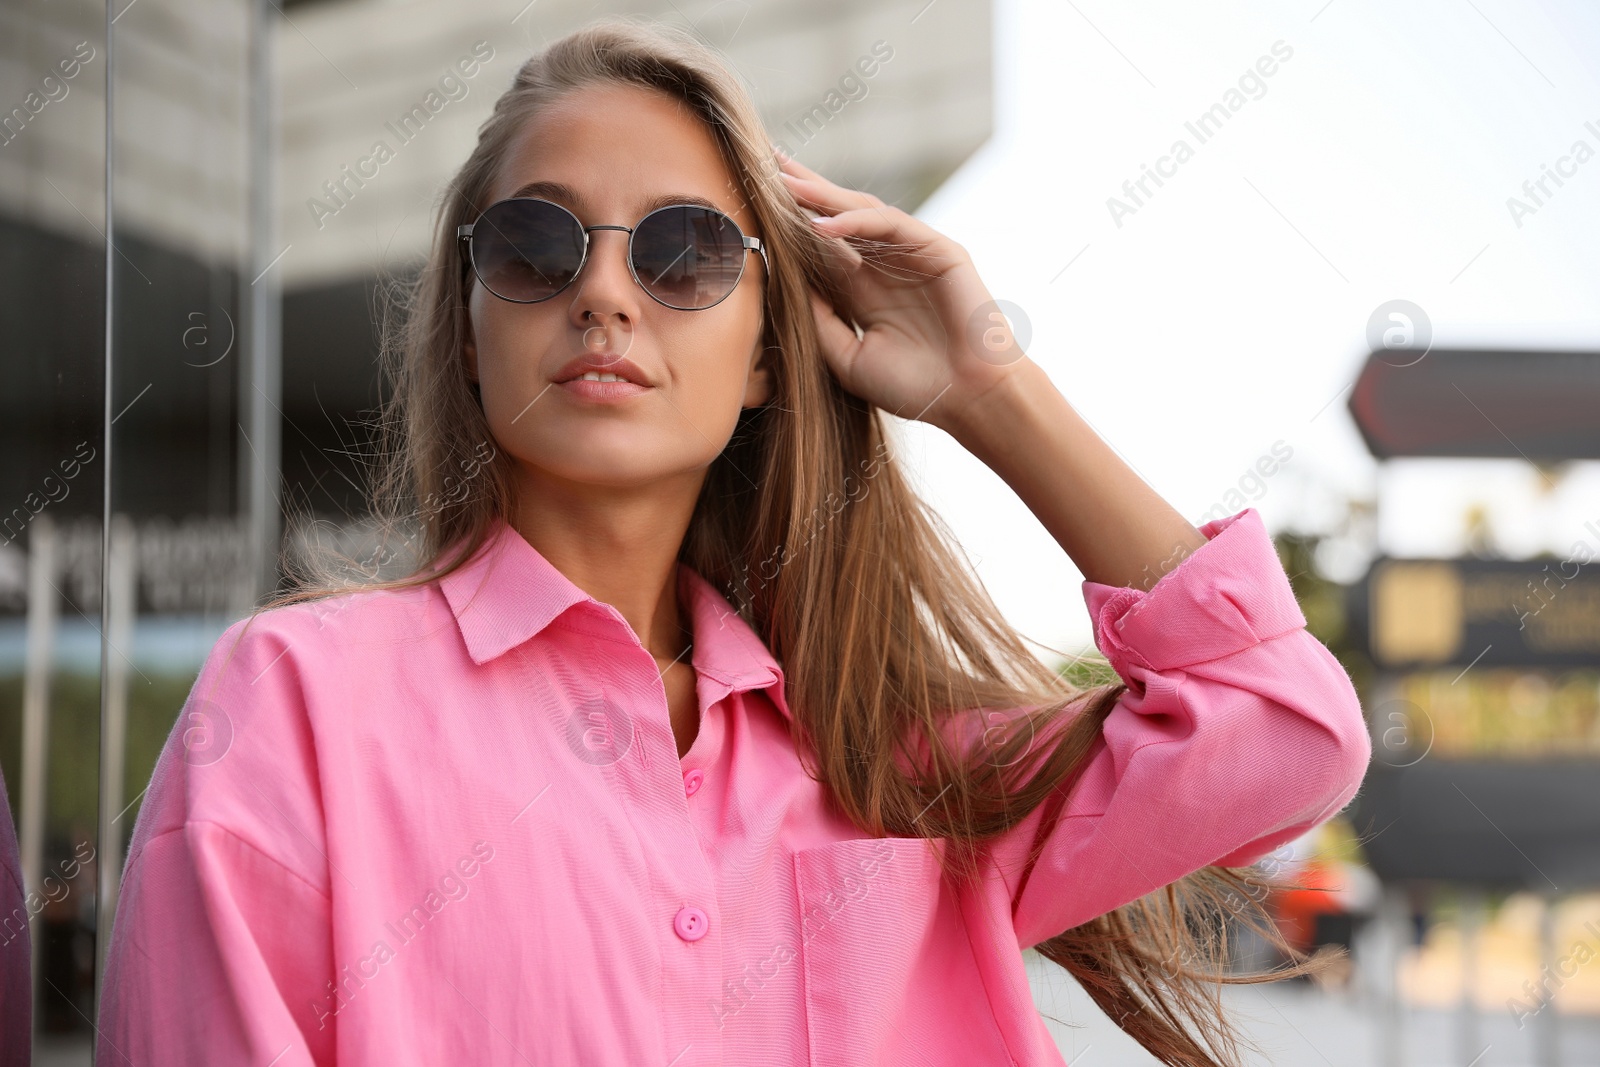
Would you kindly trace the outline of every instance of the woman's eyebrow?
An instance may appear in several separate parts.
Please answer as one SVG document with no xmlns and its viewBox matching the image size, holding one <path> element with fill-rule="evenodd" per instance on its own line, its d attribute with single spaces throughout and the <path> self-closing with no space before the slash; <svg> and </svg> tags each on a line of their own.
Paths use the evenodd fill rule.
<svg viewBox="0 0 1600 1067">
<path fill-rule="evenodd" d="M 588 203 L 583 196 L 571 187 L 559 182 L 549 181 L 535 181 L 524 184 L 511 194 L 511 198 L 538 197 L 556 201 L 590 214 Z M 725 210 L 707 198 L 692 194 L 680 193 L 669 193 L 654 197 L 642 204 L 642 214 L 648 214 L 662 207 L 677 204 L 690 204 L 704 207 L 720 212 Z"/>
</svg>

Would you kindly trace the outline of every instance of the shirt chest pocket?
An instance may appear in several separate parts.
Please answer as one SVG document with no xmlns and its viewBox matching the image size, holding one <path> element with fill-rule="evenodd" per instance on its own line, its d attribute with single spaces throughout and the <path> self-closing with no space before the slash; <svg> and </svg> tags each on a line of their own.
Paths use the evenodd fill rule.
<svg viewBox="0 0 1600 1067">
<path fill-rule="evenodd" d="M 921 838 L 869 838 L 832 843 L 795 852 L 803 987 L 811 1067 L 917 1064 L 929 1067 L 1012 1064 L 978 968 L 957 901 L 941 883 L 938 853 Z"/>
</svg>

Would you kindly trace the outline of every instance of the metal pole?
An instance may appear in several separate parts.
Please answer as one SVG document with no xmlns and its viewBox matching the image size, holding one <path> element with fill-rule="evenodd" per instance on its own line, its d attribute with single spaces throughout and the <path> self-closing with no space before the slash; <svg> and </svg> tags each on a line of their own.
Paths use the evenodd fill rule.
<svg viewBox="0 0 1600 1067">
<path fill-rule="evenodd" d="M 1465 1066 L 1476 1063 L 1483 1052 L 1476 995 L 1478 983 L 1480 935 L 1484 911 L 1484 895 L 1476 886 L 1461 886 L 1458 897 L 1462 988 L 1458 1020 L 1458 1062 Z"/>
<path fill-rule="evenodd" d="M 1404 1060 L 1403 1007 L 1399 985 L 1399 967 L 1404 952 L 1409 943 L 1409 908 L 1404 884 L 1384 884 L 1379 902 L 1363 936 L 1364 982 L 1374 1018 L 1375 1062 L 1382 1067 L 1402 1067 Z"/>
<path fill-rule="evenodd" d="M 132 520 L 126 514 L 113 515 L 110 539 L 110 572 L 104 588 L 111 599 L 110 621 L 105 642 L 112 650 L 102 682 L 105 713 L 102 721 L 99 824 L 103 828 L 97 866 L 101 899 L 105 913 L 114 916 L 123 860 L 122 837 L 125 828 L 118 823 L 123 810 L 125 772 L 127 707 L 137 589 L 136 574 L 136 536 Z"/>
<path fill-rule="evenodd" d="M 107 708 L 104 681 L 110 656 L 105 637 L 112 607 L 107 592 L 110 562 L 109 536 L 113 502 L 113 429 L 115 296 L 115 140 L 114 102 L 115 70 L 114 6 L 107 2 L 105 29 L 106 60 L 104 113 L 105 194 L 105 272 L 102 443 L 103 455 L 100 537 L 101 543 L 100 739 L 103 744 L 98 754 L 103 768 L 108 757 L 103 746 Z M 105 967 L 114 915 L 103 895 L 97 892 L 93 990 L 94 1013 L 97 1019 L 102 1002 Z M 113 829 L 100 819 L 97 826 L 97 871 L 105 862 L 106 846 Z M 90 1059 L 99 1058 L 99 1031 L 95 1028 Z"/>
<path fill-rule="evenodd" d="M 1535 1053 L 1535 1063 L 1540 1067 L 1561 1067 L 1559 1012 L 1553 998 L 1561 976 L 1557 969 L 1555 942 L 1555 922 L 1557 899 L 1551 896 L 1542 896 L 1538 927 L 1538 948 L 1541 978 L 1554 979 L 1547 984 L 1541 981 L 1541 986 L 1548 990 L 1542 998 L 1539 1011 L 1533 1022 Z"/>
<path fill-rule="evenodd" d="M 281 377 L 280 288 L 282 250 L 276 248 L 276 220 L 275 81 L 272 68 L 270 0 L 250 0 L 249 6 L 249 95 L 247 152 L 249 233 L 246 259 L 248 283 L 241 310 L 245 319 L 245 362 L 240 375 L 240 409 L 245 446 L 241 451 L 241 509 L 247 520 L 251 562 L 257 593 L 272 591 L 278 578 Z"/>
<path fill-rule="evenodd" d="M 58 534 L 50 514 L 39 514 L 29 528 L 29 567 L 26 615 L 26 660 L 23 691 L 22 766 L 19 800 L 20 844 L 25 899 L 41 889 L 43 876 L 43 845 L 46 821 L 50 703 L 59 602 L 56 586 Z M 36 917 L 28 907 L 33 977 L 37 988 L 41 938 Z"/>
</svg>

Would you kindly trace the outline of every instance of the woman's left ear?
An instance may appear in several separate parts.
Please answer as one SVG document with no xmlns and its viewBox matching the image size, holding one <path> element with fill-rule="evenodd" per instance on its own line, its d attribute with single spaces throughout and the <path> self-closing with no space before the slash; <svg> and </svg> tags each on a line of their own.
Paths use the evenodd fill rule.
<svg viewBox="0 0 1600 1067">
<path fill-rule="evenodd" d="M 757 341 L 753 354 L 742 407 L 749 408 L 764 406 L 771 398 L 774 390 L 774 374 L 773 361 L 768 354 L 777 347 L 764 344 L 765 336 Z"/>
</svg>

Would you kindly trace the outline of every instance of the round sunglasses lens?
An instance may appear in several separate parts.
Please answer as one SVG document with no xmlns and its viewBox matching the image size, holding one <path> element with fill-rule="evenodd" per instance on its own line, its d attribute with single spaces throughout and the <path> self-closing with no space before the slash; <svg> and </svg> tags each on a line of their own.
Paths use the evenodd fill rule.
<svg viewBox="0 0 1600 1067">
<path fill-rule="evenodd" d="M 583 232 L 575 218 L 553 203 L 529 199 L 511 199 L 489 206 L 472 230 L 472 258 L 480 280 L 495 295 L 511 301 L 532 302 L 550 298 L 573 279 L 583 260 Z"/>
<path fill-rule="evenodd" d="M 671 307 L 688 310 L 707 308 L 726 298 L 740 279 L 746 253 L 738 227 L 728 216 L 708 208 L 684 205 L 664 208 L 648 216 L 637 228 L 632 240 L 634 269 L 641 283 L 654 297 Z"/>
</svg>

